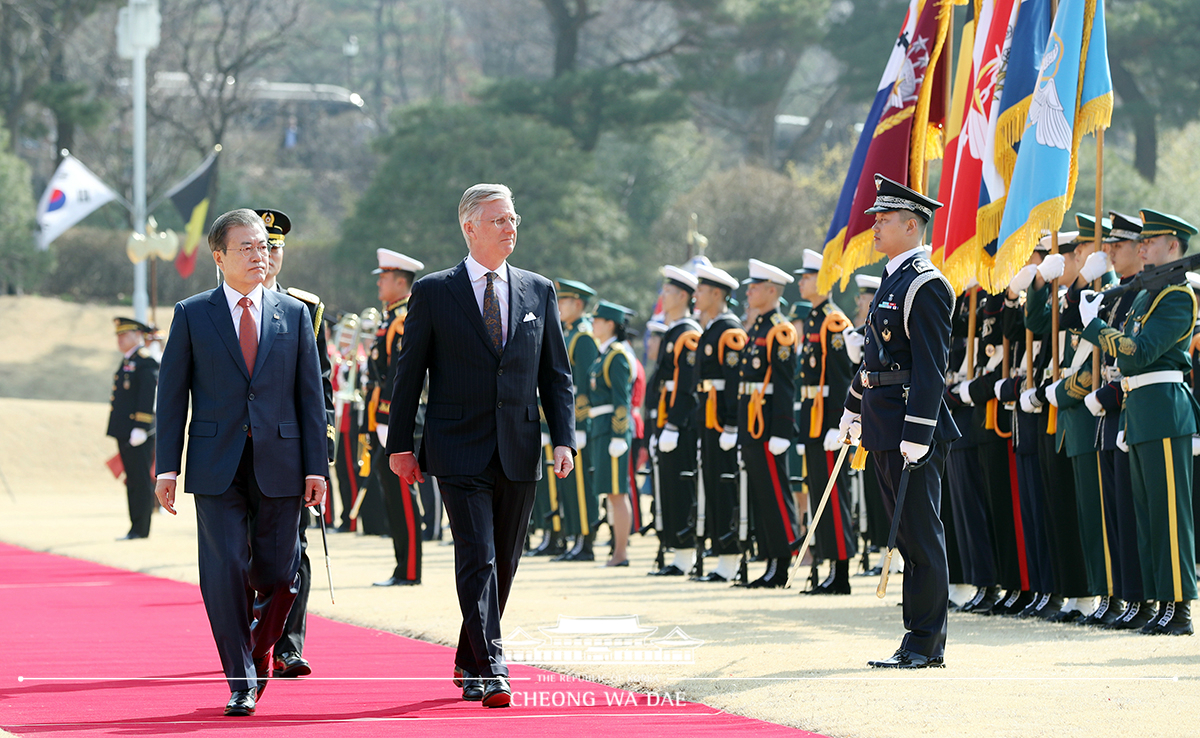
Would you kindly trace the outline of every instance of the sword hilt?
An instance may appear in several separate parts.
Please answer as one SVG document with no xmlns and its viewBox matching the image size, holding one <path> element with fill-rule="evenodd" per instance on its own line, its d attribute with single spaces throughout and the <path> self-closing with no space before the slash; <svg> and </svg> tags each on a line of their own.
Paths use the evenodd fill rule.
<svg viewBox="0 0 1200 738">
<path fill-rule="evenodd" d="M 891 568 L 892 559 L 895 549 L 889 547 L 882 565 L 881 578 L 876 591 L 876 596 L 881 599 L 886 595 L 887 586 Z"/>
</svg>

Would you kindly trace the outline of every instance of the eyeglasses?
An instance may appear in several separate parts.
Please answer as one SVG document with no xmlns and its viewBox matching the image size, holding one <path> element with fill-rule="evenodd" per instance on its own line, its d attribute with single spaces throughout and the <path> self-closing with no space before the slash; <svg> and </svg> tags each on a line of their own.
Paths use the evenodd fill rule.
<svg viewBox="0 0 1200 738">
<path fill-rule="evenodd" d="M 512 227 L 515 228 L 519 227 L 521 222 L 521 215 L 515 214 L 512 216 L 508 216 L 485 221 L 484 222 L 492 223 L 497 229 L 501 229 L 506 225 L 511 223 Z"/>
<path fill-rule="evenodd" d="M 269 255 L 271 247 L 265 244 L 257 246 L 252 245 L 236 248 L 226 248 L 228 252 L 236 253 L 245 259 L 251 259 L 256 254 Z"/>
</svg>

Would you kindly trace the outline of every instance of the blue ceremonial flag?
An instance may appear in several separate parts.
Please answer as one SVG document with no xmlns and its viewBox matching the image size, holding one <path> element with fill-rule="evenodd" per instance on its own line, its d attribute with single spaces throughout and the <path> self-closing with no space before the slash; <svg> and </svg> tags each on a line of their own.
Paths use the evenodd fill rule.
<svg viewBox="0 0 1200 738">
<path fill-rule="evenodd" d="M 1110 125 L 1113 103 L 1112 87 L 1107 52 L 1103 0 L 1061 0 L 1044 48 L 1003 213 L 991 281 L 992 285 L 1006 284 L 1025 263 L 1044 230 L 1058 230 L 1073 198 L 1078 171 L 1077 153 L 1082 136 Z"/>
</svg>

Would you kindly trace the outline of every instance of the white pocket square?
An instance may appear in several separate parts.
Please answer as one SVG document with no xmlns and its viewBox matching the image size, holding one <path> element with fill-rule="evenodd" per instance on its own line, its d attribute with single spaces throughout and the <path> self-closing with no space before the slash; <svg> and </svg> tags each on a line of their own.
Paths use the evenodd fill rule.
<svg viewBox="0 0 1200 738">
<path fill-rule="evenodd" d="M 536 320 L 536 316 L 531 312 L 529 312 L 524 317 L 522 322 L 528 322 Z"/>
</svg>

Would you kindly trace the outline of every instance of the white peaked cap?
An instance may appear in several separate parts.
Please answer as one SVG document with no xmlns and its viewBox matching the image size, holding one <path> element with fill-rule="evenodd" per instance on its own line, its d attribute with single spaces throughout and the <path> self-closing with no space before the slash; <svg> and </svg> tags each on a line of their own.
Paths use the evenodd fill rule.
<svg viewBox="0 0 1200 738">
<path fill-rule="evenodd" d="M 1079 237 L 1079 231 L 1068 231 L 1066 232 L 1058 232 L 1058 243 L 1060 246 L 1074 242 Z M 1034 250 L 1043 251 L 1049 251 L 1051 248 L 1051 235 L 1049 234 L 1041 238 L 1038 245 Z"/>
<path fill-rule="evenodd" d="M 721 287 L 725 287 L 733 291 L 737 289 L 739 285 L 738 281 L 724 270 L 708 265 L 698 264 L 696 267 L 696 276 L 699 282 L 709 282 Z"/>
<path fill-rule="evenodd" d="M 749 269 L 749 279 L 753 282 L 760 282 L 767 281 L 782 286 L 786 286 L 794 281 L 793 277 L 777 267 L 755 259 L 749 259 L 748 263 Z"/>
<path fill-rule="evenodd" d="M 878 291 L 881 284 L 881 277 L 862 274 L 856 274 L 854 278 L 859 290 Z"/>
<path fill-rule="evenodd" d="M 666 332 L 669 327 L 666 323 L 658 320 L 651 320 L 646 323 L 646 328 L 649 332 L 661 334 Z"/>
<path fill-rule="evenodd" d="M 381 248 L 376 249 L 378 264 L 378 268 L 371 273 L 377 274 L 389 270 L 399 270 L 413 272 L 417 272 L 423 269 L 424 265 L 422 262 L 392 250 Z"/>
<path fill-rule="evenodd" d="M 668 265 L 662 268 L 662 273 L 666 281 L 674 283 L 678 286 L 693 293 L 698 284 L 696 276 L 678 266 Z"/>
<path fill-rule="evenodd" d="M 819 272 L 822 266 L 823 260 L 823 255 L 816 251 L 809 249 L 804 249 L 803 254 L 803 267 L 793 273 L 798 274 L 806 274 Z"/>
</svg>

